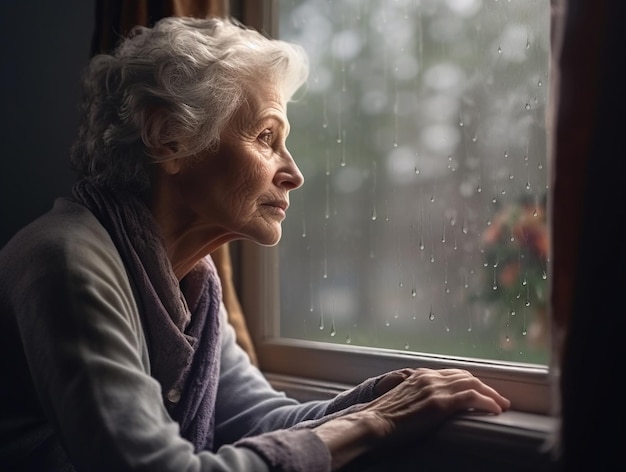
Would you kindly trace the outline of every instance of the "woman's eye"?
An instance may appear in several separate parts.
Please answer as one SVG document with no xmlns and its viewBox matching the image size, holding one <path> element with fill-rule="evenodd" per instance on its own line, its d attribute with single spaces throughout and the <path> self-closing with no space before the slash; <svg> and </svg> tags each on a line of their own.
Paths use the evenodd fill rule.
<svg viewBox="0 0 626 472">
<path fill-rule="evenodd" d="M 259 139 L 268 145 L 272 143 L 273 139 L 273 135 L 272 131 L 268 130 L 266 130 L 259 135 Z"/>
</svg>

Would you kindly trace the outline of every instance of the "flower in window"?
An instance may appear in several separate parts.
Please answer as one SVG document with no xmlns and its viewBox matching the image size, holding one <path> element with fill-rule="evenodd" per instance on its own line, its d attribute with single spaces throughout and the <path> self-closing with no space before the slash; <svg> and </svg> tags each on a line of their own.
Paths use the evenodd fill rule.
<svg viewBox="0 0 626 472">
<path fill-rule="evenodd" d="M 496 327 L 501 334 L 503 348 L 511 348 L 518 347 L 525 341 L 528 347 L 544 347 L 547 340 L 547 321 L 546 316 L 547 294 L 547 266 L 549 247 L 549 240 L 546 222 L 545 198 L 540 201 L 524 199 L 500 208 L 482 235 L 484 258 L 484 283 L 478 297 L 478 301 L 485 302 L 497 319 Z"/>
</svg>

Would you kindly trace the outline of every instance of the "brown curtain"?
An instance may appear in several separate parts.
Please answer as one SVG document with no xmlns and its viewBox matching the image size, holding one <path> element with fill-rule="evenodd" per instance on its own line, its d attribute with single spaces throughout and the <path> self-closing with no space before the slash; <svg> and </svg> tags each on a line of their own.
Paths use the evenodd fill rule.
<svg viewBox="0 0 626 472">
<path fill-rule="evenodd" d="M 92 46 L 92 54 L 111 51 L 115 46 L 120 38 L 127 34 L 134 25 L 150 26 L 163 17 L 172 16 L 189 16 L 200 17 L 229 15 L 228 0 L 96 0 L 96 18 Z M 235 329 L 238 343 L 248 354 L 253 364 L 258 365 L 258 360 L 238 297 L 234 285 L 230 247 L 227 243 L 212 254 L 222 282 L 224 302 L 229 314 L 229 320 Z"/>
<path fill-rule="evenodd" d="M 554 161 L 552 215 L 553 276 L 552 295 L 556 363 L 560 368 L 560 429 L 561 471 L 613 470 L 622 461 L 622 450 L 626 443 L 626 417 L 620 378 L 625 367 L 626 301 L 626 248 L 623 229 L 626 218 L 626 156 L 624 150 L 624 115 L 626 108 L 624 21 L 626 17 L 626 3 L 622 0 L 564 0 L 564 9 L 557 24 L 554 100 L 552 147 Z"/>
<path fill-rule="evenodd" d="M 96 0 L 96 23 L 92 45 L 93 53 L 110 51 L 116 44 L 119 38 L 125 35 L 135 25 L 150 26 L 163 17 L 174 16 L 190 16 L 199 17 L 228 15 L 228 0 Z"/>
</svg>

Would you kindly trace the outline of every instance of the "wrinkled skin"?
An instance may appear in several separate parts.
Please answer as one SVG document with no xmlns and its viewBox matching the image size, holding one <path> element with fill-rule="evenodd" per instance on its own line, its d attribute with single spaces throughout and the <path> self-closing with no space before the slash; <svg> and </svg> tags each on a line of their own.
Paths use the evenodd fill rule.
<svg viewBox="0 0 626 472">
<path fill-rule="evenodd" d="M 327 446 L 331 454 L 333 471 L 339 469 L 363 453 L 393 442 L 419 437 L 455 414 L 470 411 L 482 412 L 486 414 L 498 414 L 510 408 L 510 401 L 466 371 L 458 369 L 403 369 L 389 373 L 378 382 L 374 390 L 379 396 L 371 402 L 362 405 L 355 411 L 329 421 L 315 428 L 314 431 Z"/>
<path fill-rule="evenodd" d="M 510 401 L 468 372 L 460 369 L 404 369 L 391 372 L 378 382 L 375 393 L 381 395 L 364 408 L 380 415 L 381 425 L 390 434 L 399 432 L 422 433 L 445 418 L 456 413 L 473 410 L 494 414 L 498 414 L 510 408 Z"/>
<path fill-rule="evenodd" d="M 193 158 L 168 160 L 161 165 L 161 171 L 155 177 L 152 210 L 160 225 L 166 240 L 166 248 L 176 275 L 181 279 L 199 259 L 230 240 L 247 239 L 263 245 L 274 245 L 280 240 L 282 233 L 281 225 L 289 205 L 289 192 L 301 186 L 304 179 L 286 146 L 289 125 L 286 114 L 286 103 L 272 86 L 259 84 L 248 96 L 248 100 L 239 110 L 221 135 L 219 148 L 215 151 L 206 151 Z"/>
</svg>

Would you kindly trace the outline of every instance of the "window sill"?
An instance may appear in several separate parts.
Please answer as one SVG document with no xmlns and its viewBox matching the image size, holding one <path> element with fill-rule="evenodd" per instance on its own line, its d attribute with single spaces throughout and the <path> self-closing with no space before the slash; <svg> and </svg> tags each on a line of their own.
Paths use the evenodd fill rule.
<svg viewBox="0 0 626 472">
<path fill-rule="evenodd" d="M 444 471 L 449 470 L 480 470 L 484 472 L 496 471 L 533 472 L 553 471 L 557 469 L 550 446 L 558 426 L 557 419 L 549 416 L 515 411 L 508 411 L 498 416 L 462 415 L 444 424 L 430 436 L 385 450 L 384 454 L 378 453 L 362 458 L 346 470 L 353 471 L 402 471 L 415 469 Z M 315 381 L 288 376 L 266 373 L 266 377 L 275 388 L 300 401 L 327 399 L 346 389 L 346 385 Z"/>
</svg>

